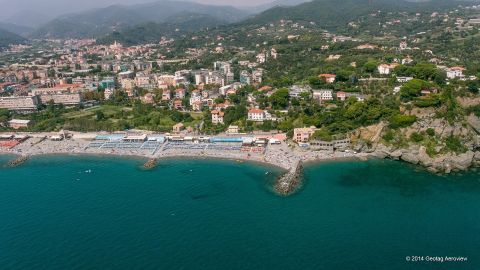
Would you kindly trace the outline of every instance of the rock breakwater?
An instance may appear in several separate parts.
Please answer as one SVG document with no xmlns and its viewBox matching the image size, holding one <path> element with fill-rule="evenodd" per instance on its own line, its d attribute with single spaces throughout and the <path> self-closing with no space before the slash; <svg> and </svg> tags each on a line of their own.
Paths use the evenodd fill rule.
<svg viewBox="0 0 480 270">
<path fill-rule="evenodd" d="M 292 167 L 292 169 L 288 171 L 279 177 L 275 185 L 275 191 L 279 194 L 286 196 L 291 194 L 295 192 L 301 185 L 302 184 L 303 172 L 303 165 L 302 161 L 298 161 L 297 165 Z"/>
</svg>

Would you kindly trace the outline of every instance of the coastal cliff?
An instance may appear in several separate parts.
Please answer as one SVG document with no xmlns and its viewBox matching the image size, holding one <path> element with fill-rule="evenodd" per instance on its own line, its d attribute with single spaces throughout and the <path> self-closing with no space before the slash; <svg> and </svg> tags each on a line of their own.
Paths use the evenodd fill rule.
<svg viewBox="0 0 480 270">
<path fill-rule="evenodd" d="M 371 157 L 399 160 L 424 167 L 429 171 L 433 173 L 449 173 L 453 171 L 463 171 L 473 167 L 480 167 L 480 118 L 472 113 L 463 118 L 459 118 L 458 121 L 449 121 L 445 119 L 437 117 L 438 109 L 429 108 L 421 109 L 418 108 L 406 113 L 415 115 L 417 120 L 409 126 L 395 129 L 391 127 L 385 127 L 380 124 L 364 128 L 357 132 L 351 140 L 355 142 L 354 150 L 358 152 L 368 153 Z"/>
<path fill-rule="evenodd" d="M 427 154 L 426 147 L 422 146 L 414 146 L 402 149 L 396 149 L 380 144 L 372 154 L 372 156 L 380 158 L 389 158 L 395 160 L 401 160 L 405 162 L 425 167 L 429 171 L 433 173 L 449 173 L 453 171 L 463 171 L 473 167 L 480 166 L 480 151 L 470 151 L 470 150 L 460 154 L 448 153 L 432 157 Z"/>
</svg>

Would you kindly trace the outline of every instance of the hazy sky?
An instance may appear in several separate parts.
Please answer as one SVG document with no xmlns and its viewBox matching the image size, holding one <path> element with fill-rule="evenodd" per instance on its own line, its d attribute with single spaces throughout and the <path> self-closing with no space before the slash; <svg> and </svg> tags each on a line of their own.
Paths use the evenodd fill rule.
<svg viewBox="0 0 480 270">
<path fill-rule="evenodd" d="M 154 2 L 156 0 L 0 0 L 0 5 L 2 8 L 2 12 L 0 12 L 0 19 L 8 18 L 18 12 L 26 10 L 46 15 L 50 17 L 54 17 L 59 14 L 66 13 L 73 13 L 87 9 L 98 7 L 104 7 L 113 4 L 133 4 L 150 2 Z M 245 6 L 257 5 L 272 2 L 274 0 L 197 0 L 193 1 L 206 4 L 224 5 Z"/>
</svg>

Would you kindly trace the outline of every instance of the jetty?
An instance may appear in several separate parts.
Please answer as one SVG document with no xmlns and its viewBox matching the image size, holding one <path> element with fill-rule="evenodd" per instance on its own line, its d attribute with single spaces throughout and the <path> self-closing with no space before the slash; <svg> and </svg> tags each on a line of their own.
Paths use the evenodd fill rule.
<svg viewBox="0 0 480 270">
<path fill-rule="evenodd" d="M 292 167 L 292 169 L 288 171 L 279 177 L 275 185 L 275 191 L 280 194 L 286 196 L 290 195 L 296 191 L 300 187 L 302 183 L 303 171 L 303 164 L 301 160 L 299 160 L 296 165 Z"/>
<path fill-rule="evenodd" d="M 28 160 L 29 157 L 25 155 L 21 155 L 23 156 L 20 156 L 15 159 L 8 162 L 7 166 L 10 167 L 15 167 L 19 166 Z"/>
<path fill-rule="evenodd" d="M 144 169 L 150 169 L 154 168 L 157 164 L 157 159 L 149 159 L 143 166 Z"/>
</svg>

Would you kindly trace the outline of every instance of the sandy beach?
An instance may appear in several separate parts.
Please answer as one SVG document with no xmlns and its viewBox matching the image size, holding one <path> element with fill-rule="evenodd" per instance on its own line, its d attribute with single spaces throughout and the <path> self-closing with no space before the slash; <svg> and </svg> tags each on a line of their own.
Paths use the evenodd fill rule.
<svg viewBox="0 0 480 270">
<path fill-rule="evenodd" d="M 164 149 L 165 143 L 154 152 L 150 149 L 128 148 L 130 149 L 89 147 L 91 140 L 81 139 L 71 139 L 59 141 L 53 141 L 49 139 L 45 139 L 46 134 L 34 134 L 36 135 L 10 149 L 6 148 L 0 148 L 0 154 L 9 154 L 27 156 L 50 155 L 54 154 L 73 155 L 104 155 L 125 156 L 140 157 L 148 159 L 160 159 L 178 157 L 205 158 L 214 158 L 239 160 L 265 163 L 269 165 L 279 167 L 285 170 L 291 170 L 295 168 L 299 161 L 306 162 L 351 158 L 360 157 L 359 154 L 341 152 L 319 151 L 313 151 L 301 149 L 296 146 L 290 146 L 284 142 L 274 145 L 267 145 L 264 153 L 244 152 L 237 150 L 231 150 L 205 149 L 180 149 L 172 148 Z"/>
</svg>

